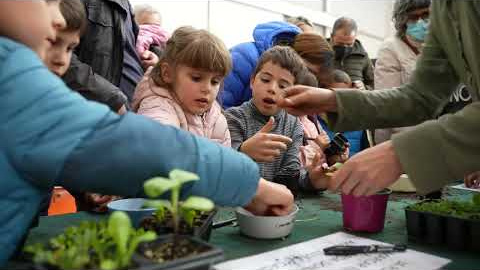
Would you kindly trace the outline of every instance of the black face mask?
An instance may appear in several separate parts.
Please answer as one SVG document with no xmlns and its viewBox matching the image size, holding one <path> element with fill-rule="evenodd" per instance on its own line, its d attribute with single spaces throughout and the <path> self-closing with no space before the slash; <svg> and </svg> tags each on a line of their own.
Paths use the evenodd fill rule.
<svg viewBox="0 0 480 270">
<path fill-rule="evenodd" d="M 335 45 L 333 47 L 335 54 L 335 58 L 336 60 L 340 60 L 352 53 L 353 47 L 340 45 Z"/>
</svg>

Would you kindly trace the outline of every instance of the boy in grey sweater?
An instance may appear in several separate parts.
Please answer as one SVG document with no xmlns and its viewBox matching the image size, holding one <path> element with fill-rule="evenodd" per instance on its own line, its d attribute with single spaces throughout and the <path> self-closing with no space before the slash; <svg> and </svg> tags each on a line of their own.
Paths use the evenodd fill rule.
<svg viewBox="0 0 480 270">
<path fill-rule="evenodd" d="M 268 180 L 285 184 L 291 189 L 299 187 L 303 190 L 321 190 L 327 188 L 327 179 L 323 171 L 320 153 L 316 155 L 311 165 L 305 168 L 301 168 L 299 157 L 299 150 L 303 143 L 303 128 L 298 118 L 277 107 L 276 102 L 283 93 L 284 89 L 295 84 L 299 75 L 306 70 L 302 60 L 292 48 L 276 46 L 263 53 L 252 76 L 250 84 L 252 91 L 252 99 L 237 107 L 232 107 L 225 112 L 232 140 L 232 147 L 246 154 L 256 161 L 260 168 L 261 176 Z"/>
</svg>

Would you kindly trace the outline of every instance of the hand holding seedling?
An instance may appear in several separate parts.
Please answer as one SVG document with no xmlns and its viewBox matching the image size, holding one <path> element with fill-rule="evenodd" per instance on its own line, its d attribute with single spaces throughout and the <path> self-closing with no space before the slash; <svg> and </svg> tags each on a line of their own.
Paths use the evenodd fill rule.
<svg viewBox="0 0 480 270">
<path fill-rule="evenodd" d="M 352 194 L 356 196 L 367 195 L 372 195 L 381 190 L 389 186 L 397 180 L 398 180 L 403 171 L 402 166 L 394 149 L 391 141 L 387 141 L 376 146 L 365 150 L 357 154 L 351 158 L 333 175 L 329 185 L 329 189 L 335 191 L 340 190 L 345 194 Z"/>
<path fill-rule="evenodd" d="M 289 144 L 293 141 L 290 138 L 282 135 L 269 133 L 274 127 L 274 118 L 272 116 L 269 120 L 264 127 L 253 136 L 246 140 L 240 147 L 240 151 L 246 154 L 253 159 L 258 162 L 272 162 L 275 158 L 281 154 L 281 151 L 285 151 L 287 148 L 287 144 Z"/>
</svg>

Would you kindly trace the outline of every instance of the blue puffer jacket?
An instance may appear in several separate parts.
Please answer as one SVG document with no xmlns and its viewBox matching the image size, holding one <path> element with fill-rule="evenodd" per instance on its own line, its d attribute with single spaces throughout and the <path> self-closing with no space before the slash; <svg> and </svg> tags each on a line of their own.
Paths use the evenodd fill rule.
<svg viewBox="0 0 480 270">
<path fill-rule="evenodd" d="M 247 204 L 255 194 L 260 176 L 257 164 L 243 154 L 178 129 L 160 124 L 141 116 L 133 114 L 119 116 L 111 112 L 107 106 L 86 100 L 66 87 L 62 81 L 47 70 L 35 53 L 26 47 L 10 40 L 0 37 L 0 143 L 0 268 L 4 265 L 28 230 L 32 219 L 36 216 L 40 201 L 54 185 L 60 185 L 75 191 L 87 191 L 128 196 L 142 196 L 143 180 L 157 175 L 164 176 L 172 169 L 179 168 L 197 173 L 201 179 L 183 190 L 183 195 L 194 194 L 209 197 L 219 204 L 233 206 Z"/>
<path fill-rule="evenodd" d="M 250 78 L 255 68 L 260 55 L 274 45 L 278 38 L 285 38 L 293 42 L 294 37 L 301 32 L 300 28 L 288 23 L 279 21 L 275 21 L 257 25 L 253 32 L 254 42 L 248 42 L 239 44 L 230 49 L 233 65 L 233 69 L 227 76 L 224 81 L 224 89 L 219 96 L 220 97 L 222 106 L 226 109 L 230 107 L 242 105 L 240 104 L 251 99 L 252 93 L 250 86 Z"/>
</svg>

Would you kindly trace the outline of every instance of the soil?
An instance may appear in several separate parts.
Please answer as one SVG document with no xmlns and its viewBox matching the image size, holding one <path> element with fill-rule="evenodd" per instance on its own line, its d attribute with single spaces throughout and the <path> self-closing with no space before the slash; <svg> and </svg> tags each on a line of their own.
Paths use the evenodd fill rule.
<svg viewBox="0 0 480 270">
<path fill-rule="evenodd" d="M 148 245 L 142 253 L 147 258 L 153 261 L 161 263 L 166 261 L 170 261 L 194 255 L 208 251 L 210 248 L 206 246 L 201 246 L 191 241 L 187 238 L 174 238 L 174 241 L 166 242 L 154 245 Z"/>
<path fill-rule="evenodd" d="M 164 234 L 173 233 L 174 231 L 173 226 L 174 228 L 172 217 L 170 213 L 167 213 L 164 219 L 160 222 L 153 216 L 146 217 L 141 221 L 140 226 L 146 230 L 151 230 L 156 232 L 159 234 Z M 193 235 L 195 228 L 201 227 L 204 222 L 208 217 L 208 214 L 203 214 L 195 218 L 194 222 L 193 227 L 190 227 L 184 220 L 180 220 L 179 226 L 179 230 L 178 234 L 185 235 Z"/>
</svg>

